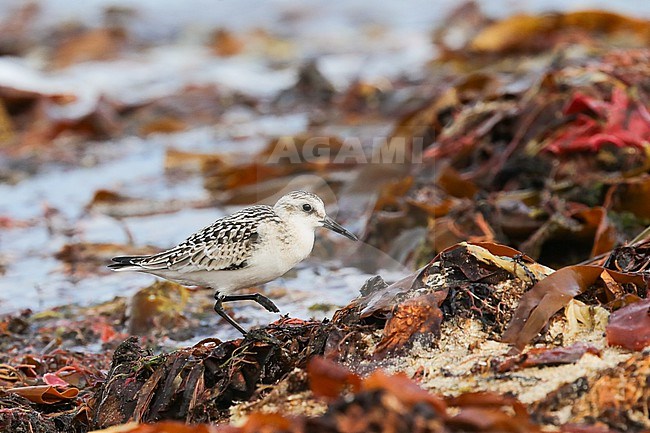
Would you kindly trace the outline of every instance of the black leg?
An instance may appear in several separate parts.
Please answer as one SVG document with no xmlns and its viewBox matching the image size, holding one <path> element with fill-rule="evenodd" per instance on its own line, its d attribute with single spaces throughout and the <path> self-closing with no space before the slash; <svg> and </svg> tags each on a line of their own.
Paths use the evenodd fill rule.
<svg viewBox="0 0 650 433">
<path fill-rule="evenodd" d="M 221 295 L 217 292 L 215 296 L 216 301 L 214 307 L 215 312 L 218 314 L 232 326 L 240 332 L 245 336 L 247 335 L 247 332 L 231 317 L 224 311 L 222 303 L 223 299 L 222 300 L 223 295 Z"/>
<path fill-rule="evenodd" d="M 280 311 L 276 305 L 267 297 L 259 293 L 253 294 L 229 295 L 218 295 L 218 297 L 222 302 L 239 301 L 247 300 L 254 301 L 263 307 L 268 311 L 273 312 L 278 312 Z M 214 297 L 217 298 L 217 295 Z"/>
</svg>

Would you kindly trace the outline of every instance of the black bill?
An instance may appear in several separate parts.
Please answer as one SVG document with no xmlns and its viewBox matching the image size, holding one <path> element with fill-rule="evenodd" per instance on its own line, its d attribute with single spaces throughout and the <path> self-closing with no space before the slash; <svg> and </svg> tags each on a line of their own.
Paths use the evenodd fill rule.
<svg viewBox="0 0 650 433">
<path fill-rule="evenodd" d="M 342 226 L 330 218 L 326 216 L 322 223 L 324 227 L 335 232 L 340 234 L 352 240 L 357 241 L 358 239 L 357 237 Z"/>
</svg>

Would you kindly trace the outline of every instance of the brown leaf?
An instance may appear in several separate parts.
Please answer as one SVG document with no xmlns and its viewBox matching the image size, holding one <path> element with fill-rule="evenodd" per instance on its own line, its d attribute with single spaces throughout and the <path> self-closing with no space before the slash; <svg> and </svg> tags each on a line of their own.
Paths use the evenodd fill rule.
<svg viewBox="0 0 650 433">
<path fill-rule="evenodd" d="M 109 263 L 112 257 L 123 254 L 126 246 L 123 244 L 99 243 L 75 243 L 64 245 L 59 251 L 55 253 L 55 257 L 68 265 L 69 267 L 68 271 L 83 272 L 96 272 L 98 267 L 102 267 Z M 133 254 L 151 254 L 158 250 L 154 248 L 145 246 L 136 248 L 129 247 L 129 252 Z"/>
<path fill-rule="evenodd" d="M 451 198 L 439 188 L 434 185 L 428 185 L 418 189 L 413 193 L 406 197 L 406 202 L 411 205 L 422 210 L 434 218 L 439 218 L 447 215 L 452 207 L 458 200 Z M 457 242 L 453 241 L 452 244 Z"/>
<path fill-rule="evenodd" d="M 426 403 L 430 405 L 441 415 L 446 414 L 446 404 L 442 399 L 423 389 L 412 380 L 402 373 L 395 374 L 389 376 L 381 370 L 376 370 L 362 382 L 362 390 L 383 390 L 398 399 L 404 404 L 411 407 L 419 403 Z"/>
<path fill-rule="evenodd" d="M 114 58 L 118 53 L 124 42 L 124 35 L 121 31 L 103 28 L 99 28 L 86 31 L 76 35 L 71 36 L 65 41 L 57 47 L 52 63 L 57 69 L 81 62 L 96 60 L 106 60 Z"/>
<path fill-rule="evenodd" d="M 578 342 L 568 347 L 548 348 L 538 348 L 532 349 L 526 353 L 526 357 L 522 364 L 523 368 L 544 366 L 547 365 L 554 365 L 567 364 L 576 362 L 586 353 L 590 353 L 599 356 L 601 355 L 601 351 L 593 345 L 581 342 Z"/>
<path fill-rule="evenodd" d="M 257 412 L 250 415 L 243 426 L 237 431 L 240 433 L 276 433 L 295 431 L 299 431 L 293 427 L 295 427 L 297 422 L 295 422 L 281 414 L 275 413 L 263 413 Z"/>
<path fill-rule="evenodd" d="M 15 134 L 13 122 L 1 98 L 0 101 L 0 146 L 1 148 L 3 143 L 9 143 L 15 136 Z"/>
<path fill-rule="evenodd" d="M 460 173 L 459 173 L 450 166 L 445 166 L 437 180 L 437 184 L 450 195 L 459 198 L 467 198 L 472 199 L 478 191 L 478 188 L 475 183 L 462 177 Z"/>
<path fill-rule="evenodd" d="M 314 357 L 308 363 L 307 370 L 309 377 L 310 388 L 314 395 L 318 397 L 324 397 L 332 399 L 338 397 L 345 387 L 350 386 L 355 392 L 359 390 L 361 380 L 358 376 L 339 364 L 321 357 Z"/>
<path fill-rule="evenodd" d="M 123 424 L 100 430 L 95 430 L 90 433 L 217 433 L 217 431 L 221 432 L 222 430 L 213 425 L 207 424 L 199 424 L 189 425 L 181 422 L 173 421 L 164 421 L 152 424 L 143 424 L 133 423 Z M 232 431 L 240 432 L 239 428 Z"/>
<path fill-rule="evenodd" d="M 620 182 L 613 186 L 608 193 L 612 201 L 612 209 L 619 212 L 631 212 L 637 217 L 646 219 L 650 218 L 650 200 L 646 200 L 650 193 L 650 176 L 644 175 Z"/>
<path fill-rule="evenodd" d="M 550 275 L 538 283 L 530 290 L 523 295 L 514 315 L 502 337 L 503 341 L 514 344 L 518 348 L 522 348 L 528 343 L 542 330 L 549 320 L 555 313 L 568 304 L 571 299 L 589 289 L 600 277 L 605 269 L 599 266 L 577 265 L 563 268 Z M 643 276 L 636 274 L 626 274 L 613 271 L 607 271 L 618 283 L 632 283 L 638 286 L 646 287 L 647 285 Z"/>
<path fill-rule="evenodd" d="M 199 199 L 194 201 L 176 200 L 155 200 L 148 198 L 131 197 L 109 190 L 101 189 L 96 191 L 90 203 L 86 206 L 86 210 L 92 210 L 117 218 L 140 216 L 146 216 L 176 212 L 183 209 L 192 208 L 204 208 L 212 205 L 212 201 Z M 142 253 L 152 253 L 152 251 Z"/>
<path fill-rule="evenodd" d="M 526 407 L 520 402 L 516 398 L 499 394 L 494 392 L 482 392 L 472 392 L 464 393 L 458 396 L 447 398 L 446 402 L 449 406 L 462 407 L 473 407 L 494 408 L 507 406 L 512 408 L 517 415 L 527 414 Z"/>
<path fill-rule="evenodd" d="M 11 8 L 3 14 L 4 19 L 0 24 L 0 55 L 4 56 L 8 55 L 15 56 L 20 56 L 28 48 L 31 37 L 33 37 L 33 29 L 31 26 L 41 11 L 41 6 L 38 2 L 27 1 L 16 4 L 17 8 Z"/>
<path fill-rule="evenodd" d="M 545 347 L 532 349 L 527 352 L 505 360 L 497 365 L 496 368 L 499 373 L 503 373 L 509 371 L 513 371 L 524 368 L 561 365 L 562 364 L 571 364 L 580 360 L 585 353 L 590 353 L 599 356 L 601 355 L 601 351 L 593 345 L 582 342 L 578 342 L 570 346 L 566 347 L 547 348 Z"/>
<path fill-rule="evenodd" d="M 440 260 L 443 254 L 447 254 L 459 248 L 464 248 L 469 254 L 477 259 L 482 263 L 500 268 L 528 283 L 532 283 L 544 278 L 554 272 L 553 270 L 536 262 L 530 257 L 511 247 L 492 242 L 461 242 L 444 250 L 435 257 L 432 262 Z M 467 263 L 458 263 L 457 265 L 462 268 L 467 268 Z"/>
<path fill-rule="evenodd" d="M 418 338 L 423 337 L 431 341 L 439 337 L 440 333 L 440 325 L 443 318 L 443 314 L 439 307 L 447 296 L 447 290 L 443 290 L 413 298 L 399 304 L 394 308 L 391 316 L 385 326 L 383 336 L 375 351 L 375 356 L 383 356 L 391 352 L 398 351 L 405 348 Z"/>
<path fill-rule="evenodd" d="M 640 351 L 650 344 L 650 299 L 645 299 L 622 308 L 616 311 L 611 314 L 609 323 L 606 328 L 606 333 L 608 344 L 614 346 L 619 346 L 629 350 Z"/>
<path fill-rule="evenodd" d="M 258 184 L 268 180 L 294 174 L 305 171 L 305 164 L 268 165 L 256 162 L 246 164 L 225 166 L 220 163 L 215 167 L 206 167 L 205 180 L 205 188 L 211 191 L 219 192 L 245 186 Z"/>
<path fill-rule="evenodd" d="M 404 178 L 388 182 L 382 186 L 379 190 L 378 196 L 375 202 L 375 211 L 380 211 L 389 208 L 399 208 L 402 200 L 405 195 L 411 187 L 413 183 L 413 178 L 409 176 L 404 177 Z"/>
<path fill-rule="evenodd" d="M 158 133 L 169 134 L 185 130 L 189 125 L 181 119 L 170 116 L 162 116 L 141 125 L 139 132 L 140 134 L 145 136 Z"/>
<path fill-rule="evenodd" d="M 616 228 L 609 220 L 606 209 L 600 206 L 582 210 L 574 213 L 573 218 L 577 218 L 582 220 L 585 227 L 583 230 L 594 231 L 593 248 L 592 246 L 591 256 L 594 257 L 612 250 L 616 244 Z"/>
<path fill-rule="evenodd" d="M 461 410 L 459 414 L 450 419 L 447 424 L 453 429 L 459 431 L 501 432 L 515 432 L 526 433 L 543 432 L 540 428 L 531 423 L 528 417 L 510 415 L 500 410 L 470 407 Z"/>
<path fill-rule="evenodd" d="M 220 57 L 229 57 L 240 53 L 244 47 L 244 42 L 231 32 L 225 29 L 217 29 L 214 33 L 210 42 L 213 52 Z"/>
<path fill-rule="evenodd" d="M 77 397 L 80 391 L 76 388 L 70 388 L 60 391 L 56 387 L 48 385 L 39 385 L 37 386 L 29 386 L 9 389 L 8 391 L 15 393 L 35 403 L 42 404 L 52 404 L 67 400 L 71 400 Z"/>
<path fill-rule="evenodd" d="M 168 149 L 165 154 L 164 167 L 166 171 L 177 170 L 199 172 L 203 170 L 205 166 L 211 166 L 215 167 L 220 164 L 224 164 L 224 161 L 222 157 L 218 155 L 210 153 L 201 153 L 172 149 Z"/>
<path fill-rule="evenodd" d="M 564 14 L 550 14 L 534 16 L 526 15 L 515 15 L 495 23 L 483 29 L 470 43 L 470 48 L 475 51 L 492 53 L 499 52 L 517 52 L 544 49 L 556 44 L 559 33 L 579 30 L 595 34 L 600 33 L 609 34 L 618 32 L 636 35 L 642 43 L 650 38 L 648 27 L 648 22 L 604 11 L 581 11 Z"/>
<path fill-rule="evenodd" d="M 459 414 L 448 420 L 448 425 L 453 428 L 459 428 L 463 431 L 516 432 L 537 432 L 541 431 L 538 427 L 532 424 L 525 406 L 515 398 L 491 392 L 470 392 L 446 399 L 447 405 L 461 408 Z M 504 407 L 511 409 L 514 413 L 513 415 L 503 410 Z"/>
<path fill-rule="evenodd" d="M 128 313 L 129 315 L 128 325 L 129 333 L 136 335 L 148 335 L 154 329 L 162 327 L 165 328 L 174 328 L 186 323 L 183 313 L 184 306 L 187 304 L 188 296 L 188 291 L 186 287 L 173 283 L 165 281 L 160 281 L 137 292 L 130 301 Z"/>
</svg>

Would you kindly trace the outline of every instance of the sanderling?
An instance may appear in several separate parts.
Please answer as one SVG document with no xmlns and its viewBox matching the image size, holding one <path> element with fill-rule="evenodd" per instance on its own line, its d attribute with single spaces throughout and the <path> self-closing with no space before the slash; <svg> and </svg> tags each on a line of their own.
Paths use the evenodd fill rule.
<svg viewBox="0 0 650 433">
<path fill-rule="evenodd" d="M 109 268 L 118 271 L 137 271 L 152 274 L 185 285 L 200 285 L 216 289 L 214 310 L 224 319 L 244 335 L 246 331 L 224 311 L 222 303 L 240 300 L 253 300 L 272 313 L 280 311 L 270 299 L 259 293 L 234 295 L 230 293 L 240 289 L 251 287 L 268 282 L 284 274 L 309 255 L 313 248 L 315 228 L 324 227 L 357 241 L 357 237 L 327 216 L 323 202 L 317 195 L 302 191 L 294 191 L 281 197 L 274 206 L 258 205 L 249 207 L 217 220 L 212 224 L 197 232 L 175 247 L 153 255 L 143 256 L 116 256 Z"/>
</svg>

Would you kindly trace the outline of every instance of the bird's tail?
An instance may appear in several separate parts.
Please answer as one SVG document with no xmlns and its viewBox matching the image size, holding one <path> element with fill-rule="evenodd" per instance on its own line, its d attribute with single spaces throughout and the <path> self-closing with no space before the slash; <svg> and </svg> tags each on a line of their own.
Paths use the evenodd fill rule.
<svg viewBox="0 0 650 433">
<path fill-rule="evenodd" d="M 113 263 L 108 265 L 108 269 L 109 268 L 115 271 L 125 271 L 140 270 L 140 262 L 147 256 L 119 256 L 112 258 Z"/>
</svg>

